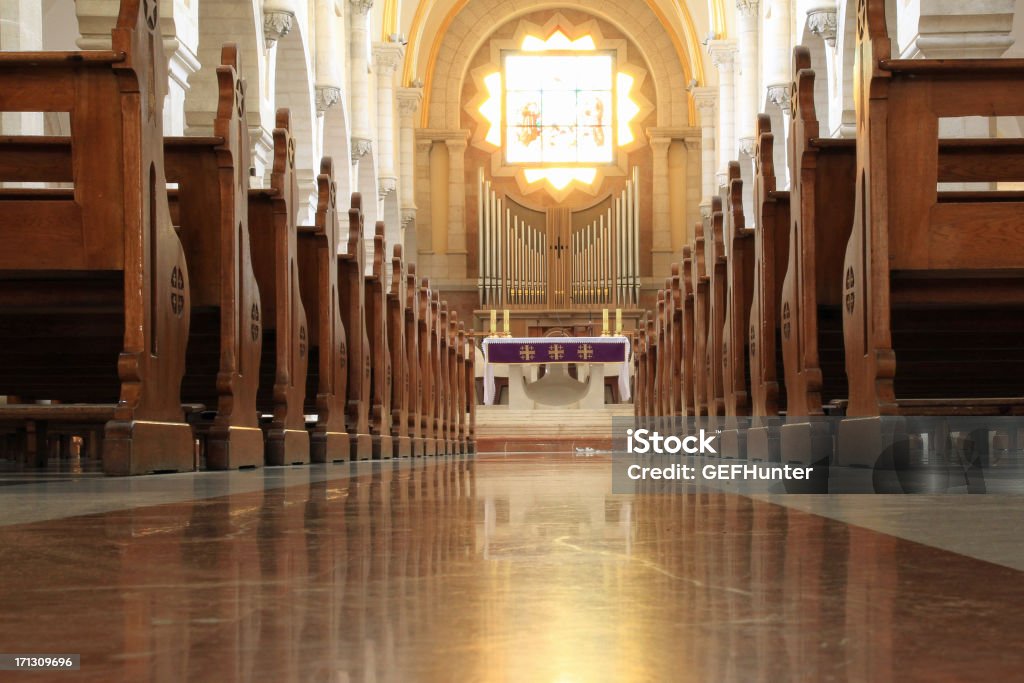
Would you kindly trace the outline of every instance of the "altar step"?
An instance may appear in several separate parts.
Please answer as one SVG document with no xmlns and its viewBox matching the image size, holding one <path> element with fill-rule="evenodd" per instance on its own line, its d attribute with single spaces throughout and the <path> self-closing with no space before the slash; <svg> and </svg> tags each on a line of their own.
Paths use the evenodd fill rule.
<svg viewBox="0 0 1024 683">
<path fill-rule="evenodd" d="M 602 450 L 611 448 L 612 432 L 612 421 L 614 417 L 629 417 L 633 415 L 633 404 L 604 405 L 600 410 L 586 410 L 551 407 L 534 410 L 511 410 L 506 406 L 477 406 L 476 422 L 477 447 L 479 452 L 516 452 L 535 451 L 539 452 L 572 451 L 579 448 L 590 448 Z"/>
</svg>

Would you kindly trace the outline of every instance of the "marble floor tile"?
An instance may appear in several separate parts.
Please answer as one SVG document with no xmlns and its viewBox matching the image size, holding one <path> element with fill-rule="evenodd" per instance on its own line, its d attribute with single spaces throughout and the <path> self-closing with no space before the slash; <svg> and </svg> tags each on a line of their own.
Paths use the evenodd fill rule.
<svg viewBox="0 0 1024 683">
<path fill-rule="evenodd" d="M 0 512 L 11 513 L 10 490 L 21 505 L 60 506 L 62 498 L 102 496 L 104 510 L 44 517 L 0 526 L 0 652 L 81 653 L 80 672 L 0 675 L 2 681 L 321 681 L 335 683 L 466 681 L 694 681 L 1006 681 L 1019 679 L 1024 653 L 1018 643 L 1024 622 L 1024 577 L 1019 570 L 845 521 L 840 513 L 707 489 L 684 495 L 612 495 L 608 459 L 549 455 L 421 459 L 329 468 L 272 468 L 254 477 L 207 477 L 203 474 L 123 480 L 83 479 L 5 487 L 0 492 Z M 989 525 L 1016 530 L 1016 517 L 993 515 Z M 90 490 L 70 497 L 65 487 L 82 485 Z M 895 512 L 876 513 L 879 526 Z M 925 506 L 903 511 L 923 517 Z M 931 505 L 958 503 L 950 496 Z M 857 496 L 865 507 L 876 497 Z"/>
</svg>

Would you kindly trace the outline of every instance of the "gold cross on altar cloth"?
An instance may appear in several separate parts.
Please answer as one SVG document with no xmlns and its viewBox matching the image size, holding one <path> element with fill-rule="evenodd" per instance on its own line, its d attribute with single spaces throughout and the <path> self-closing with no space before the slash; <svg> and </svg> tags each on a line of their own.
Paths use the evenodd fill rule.
<svg viewBox="0 0 1024 683">
<path fill-rule="evenodd" d="M 560 360 L 564 357 L 564 346 L 556 344 L 549 348 L 549 355 L 550 359 L 555 361 Z"/>
<path fill-rule="evenodd" d="M 579 347 L 578 352 L 579 357 L 584 360 L 589 360 L 593 355 L 594 351 L 592 346 L 588 344 L 584 344 Z"/>
<path fill-rule="evenodd" d="M 528 345 L 520 346 L 519 355 L 521 359 L 529 361 L 534 359 L 535 355 L 535 351 L 533 346 Z"/>
</svg>

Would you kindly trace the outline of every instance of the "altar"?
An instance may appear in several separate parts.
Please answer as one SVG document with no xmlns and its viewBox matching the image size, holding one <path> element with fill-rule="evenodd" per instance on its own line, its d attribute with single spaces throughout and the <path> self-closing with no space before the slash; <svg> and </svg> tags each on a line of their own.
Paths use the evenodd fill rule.
<svg viewBox="0 0 1024 683">
<path fill-rule="evenodd" d="M 601 409 L 604 405 L 604 383 L 606 363 L 617 366 L 619 392 L 624 402 L 630 400 L 629 338 L 622 336 L 572 337 L 493 337 L 483 339 L 482 348 L 485 360 L 484 381 L 484 405 L 493 405 L 495 400 L 495 365 L 507 365 L 509 385 L 509 409 L 531 408 L 538 404 L 549 406 L 575 406 L 582 409 Z M 535 381 L 528 381 L 525 370 L 542 364 L 546 372 Z M 585 379 L 574 379 L 569 373 L 569 365 L 576 365 L 578 375 Z"/>
</svg>

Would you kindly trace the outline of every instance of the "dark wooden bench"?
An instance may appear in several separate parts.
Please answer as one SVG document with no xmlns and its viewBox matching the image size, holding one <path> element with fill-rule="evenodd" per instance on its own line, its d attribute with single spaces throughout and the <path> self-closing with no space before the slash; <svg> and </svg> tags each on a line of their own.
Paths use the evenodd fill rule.
<svg viewBox="0 0 1024 683">
<path fill-rule="evenodd" d="M 26 53 L 0 53 L 0 111 L 69 112 L 74 135 L 71 146 L 71 191 L 14 192 L 0 198 L 0 325 L 5 331 L 0 342 L 0 393 L 76 402 L 117 405 L 105 428 L 104 471 L 120 475 L 193 469 L 192 430 L 185 421 L 179 393 L 184 367 L 191 306 L 190 286 L 184 252 L 172 225 L 167 199 L 160 111 L 167 79 L 155 0 L 122 0 L 110 51 Z M 47 158 L 41 157 L 31 163 L 0 161 L 0 181 L 67 182 L 66 162 Z"/>
<path fill-rule="evenodd" d="M 391 433 L 391 407 L 392 373 L 387 324 L 388 319 L 385 270 L 384 266 L 386 258 L 385 225 L 379 221 L 375 224 L 373 258 L 370 274 L 365 276 L 366 316 L 367 334 L 371 359 L 371 381 L 369 422 L 373 458 L 393 458 L 394 448 Z"/>
<path fill-rule="evenodd" d="M 290 132 L 290 118 L 287 110 L 281 109 L 277 113 L 273 136 L 274 146 L 273 163 L 269 189 L 249 190 L 248 207 L 253 264 L 262 302 L 262 319 L 263 338 L 260 386 L 257 399 L 258 409 L 272 416 L 264 428 L 266 439 L 265 461 L 269 465 L 301 464 L 310 462 L 310 439 L 304 419 L 310 334 L 300 290 L 297 256 L 297 235 L 296 216 L 298 203 L 295 170 L 295 144 Z"/>
<path fill-rule="evenodd" d="M 353 193 L 349 213 L 349 227 L 345 253 L 339 255 L 338 262 L 342 320 L 345 328 L 348 347 L 348 366 L 346 428 L 351 440 L 352 460 L 370 459 L 373 454 L 373 446 L 370 434 L 369 417 L 371 401 L 371 362 L 369 341 L 367 331 L 365 279 L 364 218 L 362 211 L 362 196 L 358 193 Z"/>
<path fill-rule="evenodd" d="M 435 332 L 436 325 L 433 313 L 433 299 L 428 278 L 423 278 L 419 288 L 419 353 L 421 410 L 420 415 L 420 431 L 423 437 L 426 455 L 435 456 L 441 454 L 436 427 L 437 402 L 435 389 L 436 381 L 436 369 L 435 356 L 438 343 Z"/>
<path fill-rule="evenodd" d="M 407 326 L 406 308 L 408 301 L 406 267 L 403 261 L 403 246 L 397 243 L 393 248 L 393 255 L 391 260 L 390 285 L 387 297 L 387 314 L 388 344 L 391 360 L 391 431 L 395 457 L 410 457 L 414 455 L 412 438 L 410 434 L 410 377 L 411 373 L 409 365 L 410 349 L 410 342 L 415 343 L 407 338 L 408 331 Z"/>
<path fill-rule="evenodd" d="M 405 366 L 407 370 L 407 432 L 411 441 L 411 455 L 418 457 L 426 456 L 426 447 L 421 416 L 424 408 L 425 400 L 423 393 L 420 344 L 427 342 L 420 338 L 420 288 L 416 273 L 416 265 L 410 262 L 406 268 L 404 320 L 405 320 Z"/>
<path fill-rule="evenodd" d="M 778 426 L 780 409 L 785 405 L 784 369 L 780 342 L 781 334 L 780 318 L 782 286 L 789 254 L 790 212 L 790 192 L 778 190 L 774 164 L 774 136 L 769 115 L 759 115 L 754 160 L 755 165 L 753 195 L 755 228 L 753 249 L 754 255 L 753 289 L 749 318 L 748 351 L 750 374 L 751 426 L 747 434 L 747 459 L 776 462 L 780 459 Z"/>
<path fill-rule="evenodd" d="M 264 465 L 264 443 L 256 403 L 259 384 L 263 332 L 261 299 L 252 264 L 248 220 L 249 134 L 246 120 L 245 85 L 240 76 L 237 46 L 228 43 L 222 50 L 222 64 L 216 68 L 219 94 L 217 113 L 213 125 L 213 137 L 166 138 L 164 145 L 168 180 L 179 187 L 170 193 L 172 210 L 189 266 L 192 299 L 190 333 L 182 391 L 183 400 L 216 406 L 216 415 L 204 431 L 207 469 L 228 469 Z"/>
<path fill-rule="evenodd" d="M 348 351 L 342 315 L 339 281 L 338 244 L 341 229 L 337 208 L 337 194 L 332 158 L 324 157 L 317 179 L 317 203 L 314 225 L 299 227 L 298 247 L 299 281 L 309 329 L 309 356 L 306 392 L 306 412 L 316 415 L 316 421 L 309 427 L 311 461 L 319 463 L 348 461 L 351 456 L 351 443 L 345 424 L 348 372 Z"/>
<path fill-rule="evenodd" d="M 727 259 L 725 250 L 724 231 L 725 209 L 727 205 L 730 188 L 726 185 L 721 196 L 713 199 L 711 216 L 704 223 L 704 254 L 708 278 L 705 359 L 708 416 L 716 418 L 725 415 L 725 396 L 721 355 L 723 343 L 727 289 Z M 722 424 L 719 419 L 708 420 L 709 428 L 716 428 Z"/>
</svg>

